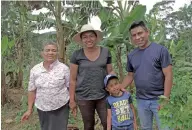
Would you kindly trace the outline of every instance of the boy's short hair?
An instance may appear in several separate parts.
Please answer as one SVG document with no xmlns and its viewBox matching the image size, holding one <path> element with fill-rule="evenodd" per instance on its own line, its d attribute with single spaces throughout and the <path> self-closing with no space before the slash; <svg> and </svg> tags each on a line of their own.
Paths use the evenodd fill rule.
<svg viewBox="0 0 192 130">
<path fill-rule="evenodd" d="M 104 80 L 104 84 L 106 88 L 108 84 L 108 82 L 112 79 L 118 79 L 118 77 L 117 76 L 113 74 L 110 74 L 106 76 Z"/>
<path fill-rule="evenodd" d="M 133 29 L 140 26 L 144 28 L 146 30 L 147 30 L 147 26 L 145 25 L 144 21 L 136 21 L 132 23 L 129 29 L 129 32 Z"/>
</svg>

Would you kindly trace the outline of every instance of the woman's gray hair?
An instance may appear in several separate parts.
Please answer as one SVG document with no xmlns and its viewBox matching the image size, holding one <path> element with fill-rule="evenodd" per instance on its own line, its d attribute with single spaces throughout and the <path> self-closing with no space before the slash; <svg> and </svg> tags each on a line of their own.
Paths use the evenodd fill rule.
<svg viewBox="0 0 192 130">
<path fill-rule="evenodd" d="M 52 41 L 47 41 L 49 42 L 44 42 L 42 45 L 42 52 L 44 50 L 45 46 L 49 45 L 53 45 L 56 46 L 58 52 L 58 44 L 57 43 Z"/>
</svg>

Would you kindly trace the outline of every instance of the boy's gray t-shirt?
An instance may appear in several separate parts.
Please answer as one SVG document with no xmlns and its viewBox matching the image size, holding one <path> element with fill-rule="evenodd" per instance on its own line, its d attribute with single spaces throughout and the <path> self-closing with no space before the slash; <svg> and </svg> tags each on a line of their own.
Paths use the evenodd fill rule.
<svg viewBox="0 0 192 130">
<path fill-rule="evenodd" d="M 147 48 L 143 49 L 141 49 L 137 48 L 128 55 L 127 71 L 129 72 L 133 72 L 134 74 L 134 80 L 136 87 L 136 97 L 140 99 L 158 99 L 158 95 L 159 96 L 164 94 L 164 79 L 165 81 L 164 75 L 162 69 L 167 67 L 168 65 L 172 64 L 171 62 L 171 58 L 167 49 L 167 48 L 161 45 L 155 43 L 151 43 Z"/>
<path fill-rule="evenodd" d="M 111 64 L 111 56 L 110 52 L 107 48 L 101 47 L 100 54 L 98 58 L 94 61 L 91 61 L 85 56 L 83 48 L 74 52 L 70 60 L 71 63 L 78 65 L 78 69 L 76 83 L 76 98 L 79 100 L 93 100 L 100 99 L 106 96 L 107 94 L 104 87 L 104 78 L 107 74 L 107 64 Z"/>
</svg>

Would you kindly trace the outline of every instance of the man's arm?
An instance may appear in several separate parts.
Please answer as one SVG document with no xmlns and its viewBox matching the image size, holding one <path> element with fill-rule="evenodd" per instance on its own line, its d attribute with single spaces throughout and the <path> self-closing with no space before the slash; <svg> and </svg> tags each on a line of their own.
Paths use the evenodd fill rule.
<svg viewBox="0 0 192 130">
<path fill-rule="evenodd" d="M 172 66 L 173 65 L 170 65 L 165 68 L 163 68 L 163 73 L 165 77 L 164 86 L 164 97 L 165 95 L 168 99 L 170 96 L 171 90 L 173 81 Z"/>
<path fill-rule="evenodd" d="M 112 121 L 112 118 L 111 109 L 107 109 L 107 130 L 111 130 L 112 123 L 111 119 Z"/>
<path fill-rule="evenodd" d="M 133 77 L 134 73 L 132 72 L 128 72 L 128 73 L 124 79 L 123 80 L 122 85 L 121 83 L 121 88 L 125 88 L 131 84 L 133 80 Z"/>
</svg>

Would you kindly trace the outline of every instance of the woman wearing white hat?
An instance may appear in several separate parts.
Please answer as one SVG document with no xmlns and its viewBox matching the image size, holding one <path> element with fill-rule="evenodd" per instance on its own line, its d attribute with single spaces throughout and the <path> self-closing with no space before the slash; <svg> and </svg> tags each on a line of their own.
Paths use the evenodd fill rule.
<svg viewBox="0 0 192 130">
<path fill-rule="evenodd" d="M 107 95 L 107 94 L 104 88 L 104 82 L 103 84 L 104 77 L 108 74 L 113 72 L 111 61 L 111 55 L 108 49 L 97 45 L 102 39 L 102 32 L 98 30 L 95 30 L 91 25 L 87 24 L 83 25 L 80 32 L 76 34 L 73 38 L 74 41 L 82 45 L 81 49 L 75 51 L 72 56 L 70 62 L 71 62 L 70 67 L 70 85 L 69 89 L 70 93 L 70 107 L 75 117 L 77 112 L 76 101 L 79 108 L 83 119 L 84 125 L 84 130 L 94 130 L 95 119 L 95 110 L 96 110 L 101 120 L 104 130 L 108 129 L 107 128 L 107 114 L 106 103 L 105 99 Z"/>
</svg>

